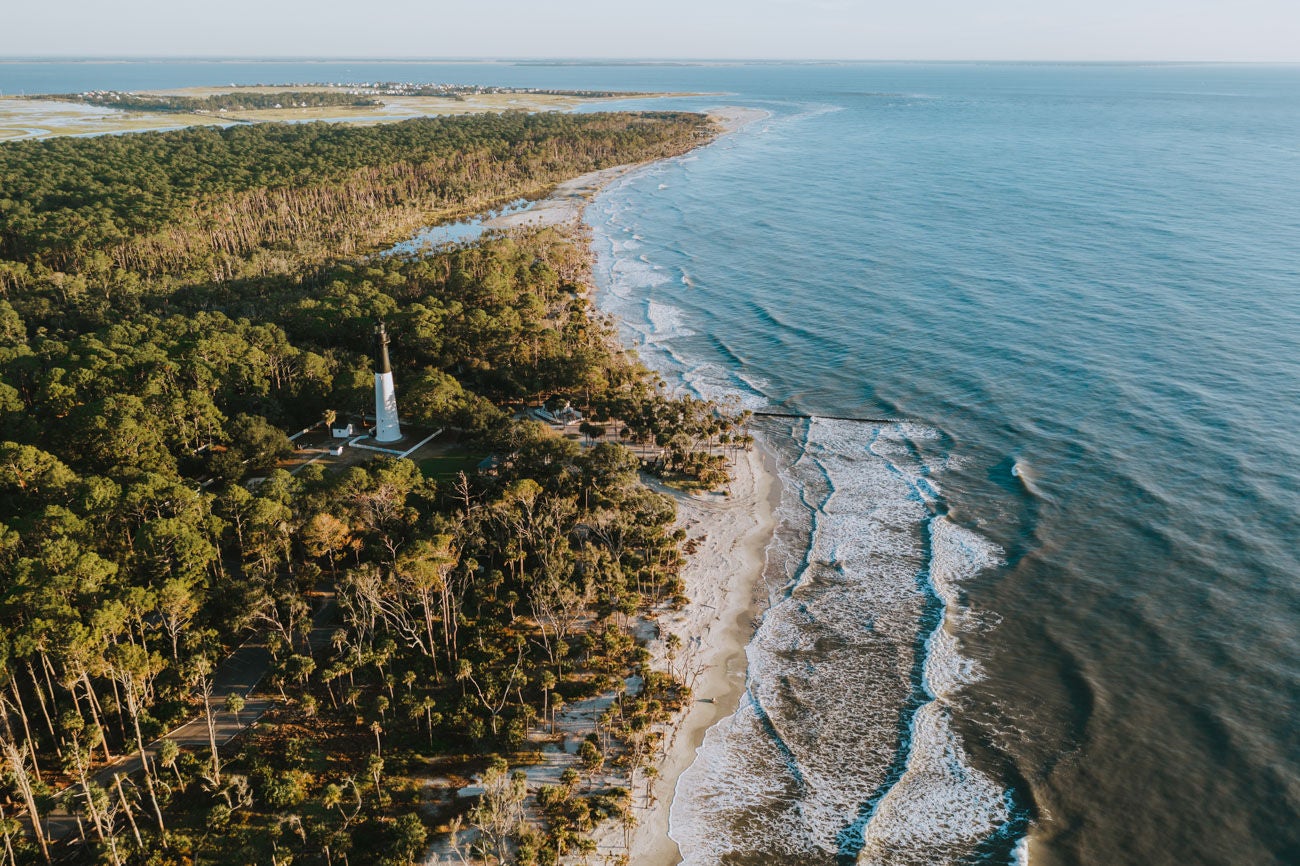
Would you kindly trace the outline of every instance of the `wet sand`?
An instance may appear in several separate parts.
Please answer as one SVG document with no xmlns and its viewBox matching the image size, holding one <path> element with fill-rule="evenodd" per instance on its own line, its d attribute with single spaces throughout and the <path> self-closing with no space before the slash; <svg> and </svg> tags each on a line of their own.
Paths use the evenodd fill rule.
<svg viewBox="0 0 1300 866">
<path fill-rule="evenodd" d="M 673 664 L 693 688 L 692 703 L 663 730 L 665 746 L 656 777 L 647 783 L 639 779 L 632 796 L 636 825 L 628 837 L 621 825 L 607 824 L 595 833 L 601 854 L 628 854 L 632 866 L 674 866 L 682 860 L 677 844 L 669 836 L 670 811 L 678 780 L 692 763 L 708 729 L 735 711 L 746 684 L 747 664 L 745 650 L 767 601 L 762 579 L 767 546 L 772 539 L 781 490 L 774 459 L 757 443 L 752 451 L 740 453 L 733 463 L 728 495 L 688 495 L 650 482 L 653 487 L 674 497 L 678 513 L 677 522 L 699 546 L 688 557 L 682 574 L 689 603 L 681 611 L 659 618 L 660 635 L 677 634 L 682 645 Z M 527 212 L 515 215 L 514 225 L 552 225 L 579 219 L 587 202 L 606 184 L 640 166 L 627 165 L 589 174 L 559 186 L 551 197 Z M 771 115 L 763 110 L 728 106 L 709 113 L 726 135 Z M 663 671 L 670 667 L 663 639 L 650 643 L 654 666 Z"/>
</svg>

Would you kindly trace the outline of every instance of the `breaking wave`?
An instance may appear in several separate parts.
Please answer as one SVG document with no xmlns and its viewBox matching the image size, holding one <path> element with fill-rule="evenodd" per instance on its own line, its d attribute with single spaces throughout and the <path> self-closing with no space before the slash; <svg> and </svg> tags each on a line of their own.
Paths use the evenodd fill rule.
<svg viewBox="0 0 1300 866">
<path fill-rule="evenodd" d="M 853 863 L 875 864 L 950 863 L 969 858 L 989 837 L 1007 832 L 1014 811 L 1008 791 L 970 764 L 954 723 L 954 696 L 982 675 L 977 663 L 961 654 L 960 637 L 964 620 L 960 582 L 1001 561 L 998 547 L 949 519 L 939 485 L 944 471 L 960 459 L 944 452 L 938 432 L 922 426 L 812 419 L 789 431 L 766 430 L 765 441 L 777 452 L 784 489 L 765 577 L 771 604 L 748 648 L 748 684 L 737 711 L 708 731 L 694 763 L 679 780 L 671 809 L 671 830 L 688 866 Z M 713 333 L 696 334 L 696 317 L 681 289 L 690 286 L 679 251 L 659 249 L 645 227 L 630 178 L 596 200 L 588 211 L 594 234 L 601 307 L 618 318 L 623 338 L 674 388 L 756 409 L 769 405 L 769 383 Z"/>
<path fill-rule="evenodd" d="M 956 631 L 961 623 L 958 582 L 999 561 L 999 550 L 980 536 L 949 521 L 921 444 L 935 435 L 923 428 L 812 419 L 781 460 L 784 492 L 777 538 L 769 552 L 768 577 L 772 604 L 748 649 L 748 689 L 736 713 L 709 731 L 692 767 L 682 776 L 672 808 L 672 834 L 690 864 L 781 862 L 795 864 L 850 862 L 881 864 L 952 862 L 967 854 L 1010 818 L 1006 795 L 998 785 L 971 766 L 950 723 L 953 710 L 946 699 L 980 674 L 974 663 L 960 655 Z"/>
</svg>

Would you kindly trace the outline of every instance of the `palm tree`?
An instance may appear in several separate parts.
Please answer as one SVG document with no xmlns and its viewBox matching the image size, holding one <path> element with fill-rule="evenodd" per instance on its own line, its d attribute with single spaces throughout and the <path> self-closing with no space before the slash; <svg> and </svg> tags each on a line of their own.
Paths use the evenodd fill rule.
<svg viewBox="0 0 1300 866">
<path fill-rule="evenodd" d="M 236 693 L 232 692 L 227 696 L 224 707 L 226 711 L 232 713 L 235 718 L 236 725 L 240 726 L 240 714 L 246 703 L 244 697 Z"/>
</svg>

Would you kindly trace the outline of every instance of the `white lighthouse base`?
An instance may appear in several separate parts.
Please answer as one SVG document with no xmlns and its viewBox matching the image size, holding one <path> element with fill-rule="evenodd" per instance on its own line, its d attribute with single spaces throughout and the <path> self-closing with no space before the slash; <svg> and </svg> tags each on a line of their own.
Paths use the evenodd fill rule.
<svg viewBox="0 0 1300 866">
<path fill-rule="evenodd" d="M 402 438 L 398 417 L 393 375 L 391 371 L 375 375 L 375 393 L 376 423 L 374 439 L 378 442 L 395 442 Z"/>
</svg>

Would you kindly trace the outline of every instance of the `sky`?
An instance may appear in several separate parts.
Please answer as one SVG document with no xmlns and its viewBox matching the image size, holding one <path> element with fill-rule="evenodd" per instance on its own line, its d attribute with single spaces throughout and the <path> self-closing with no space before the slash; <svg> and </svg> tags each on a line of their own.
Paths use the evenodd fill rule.
<svg viewBox="0 0 1300 866">
<path fill-rule="evenodd" d="M 47 56 L 441 58 L 689 58 L 746 59 L 1210 61 L 1300 62 L 1300 0 L 640 0 L 204 0 L 0 0 L 0 57 Z"/>
</svg>

